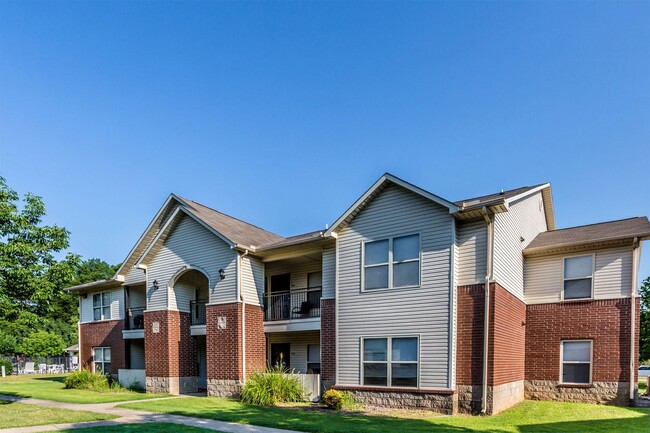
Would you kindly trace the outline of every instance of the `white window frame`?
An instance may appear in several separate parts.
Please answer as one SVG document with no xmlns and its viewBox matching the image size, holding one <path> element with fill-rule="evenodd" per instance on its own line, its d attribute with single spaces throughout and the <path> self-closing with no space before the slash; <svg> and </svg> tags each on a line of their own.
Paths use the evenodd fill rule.
<svg viewBox="0 0 650 433">
<path fill-rule="evenodd" d="M 421 286 L 422 264 L 422 236 L 420 232 L 416 232 L 389 237 L 369 240 L 363 240 L 361 247 L 361 292 L 374 292 L 386 290 L 417 288 Z M 413 259 L 404 260 L 399 262 L 394 262 L 393 257 L 393 241 L 397 238 L 409 237 L 410 236 L 418 236 L 418 257 Z M 409 263 L 418 262 L 418 281 L 416 285 L 400 286 L 393 286 L 393 266 L 396 264 Z M 369 265 L 365 265 L 365 258 L 366 244 L 376 242 L 385 241 L 388 240 L 388 261 L 381 263 Z M 388 287 L 369 289 L 365 288 L 365 269 L 380 266 L 388 266 Z"/>
<path fill-rule="evenodd" d="M 97 370 L 97 364 L 102 364 L 102 368 L 101 370 L 103 374 L 111 374 L 111 372 L 106 372 L 105 365 L 106 363 L 111 364 L 111 368 L 112 366 L 112 351 L 110 346 L 103 346 L 99 347 L 93 347 L 93 371 L 96 372 Z M 105 360 L 104 351 L 107 350 L 111 353 L 111 360 L 110 362 L 106 362 Z M 97 361 L 96 358 L 96 352 L 98 349 L 102 350 L 102 361 Z"/>
<path fill-rule="evenodd" d="M 594 299 L 594 290 L 595 268 L 595 264 L 596 260 L 595 253 L 589 254 L 583 254 L 567 256 L 563 257 L 562 262 L 562 278 L 561 301 L 574 301 L 589 300 Z M 579 280 L 588 278 L 589 277 L 566 278 L 565 277 L 566 260 L 576 258 L 587 257 L 591 255 L 592 261 L 592 271 L 590 279 L 591 281 L 591 292 L 589 297 L 581 298 L 573 298 L 565 299 L 565 281 Z"/>
<path fill-rule="evenodd" d="M 594 344 L 592 339 L 568 339 L 560 341 L 560 362 L 559 383 L 562 385 L 587 386 L 592 385 L 593 381 L 593 348 Z M 563 371 L 565 362 L 563 358 L 564 348 L 564 343 L 568 343 L 581 342 L 589 342 L 590 344 L 589 376 L 589 383 L 585 383 L 563 382 Z M 573 361 L 566 361 L 567 364 L 585 364 L 585 362 Z"/>
<path fill-rule="evenodd" d="M 420 335 L 410 335 L 372 336 L 365 336 L 360 338 L 360 381 L 362 385 L 375 388 L 395 388 L 420 389 Z M 400 386 L 392 386 L 392 371 L 391 364 L 393 363 L 392 358 L 392 341 L 395 337 L 396 339 L 405 338 L 415 338 L 417 343 L 416 356 L 416 361 L 394 361 L 394 363 L 403 364 L 416 364 L 416 387 Z M 387 357 L 386 361 L 365 361 L 365 339 L 387 339 Z M 387 368 L 387 385 L 365 385 L 364 365 L 365 363 L 386 364 Z"/>
<path fill-rule="evenodd" d="M 92 321 L 111 320 L 112 316 L 112 310 L 111 306 L 112 302 L 112 295 L 111 291 L 105 291 L 97 293 L 93 293 L 91 298 L 92 312 Z M 99 294 L 100 302 L 100 306 L 95 308 L 94 301 L 94 296 Z M 109 301 L 108 305 L 103 305 L 103 295 L 108 293 Z M 101 313 L 100 319 L 95 319 L 95 315 L 94 310 L 99 309 Z M 108 317 L 105 317 L 103 313 L 103 308 L 105 308 L 108 307 Z"/>
</svg>

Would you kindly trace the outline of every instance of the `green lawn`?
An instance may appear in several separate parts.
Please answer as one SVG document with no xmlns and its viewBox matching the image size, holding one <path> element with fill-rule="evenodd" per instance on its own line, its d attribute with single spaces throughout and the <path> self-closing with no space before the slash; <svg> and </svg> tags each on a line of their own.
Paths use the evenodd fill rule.
<svg viewBox="0 0 650 433">
<path fill-rule="evenodd" d="M 647 382 L 644 377 L 643 380 L 639 380 L 639 385 L 638 389 L 639 395 L 640 395 L 646 392 Z"/>
<path fill-rule="evenodd" d="M 215 433 L 220 433 L 213 430 L 210 430 L 199 428 L 166 423 L 148 423 L 146 424 L 131 424 L 106 427 L 99 427 L 79 429 L 69 430 L 61 430 L 64 432 L 95 433 L 202 433 L 206 432 Z"/>
<path fill-rule="evenodd" d="M 82 411 L 75 411 L 63 409 L 49 408 L 40 407 L 33 405 L 0 401 L 0 429 L 9 428 L 33 426 L 49 424 L 69 423 L 113 419 L 117 417 L 111 415 L 94 413 Z"/>
<path fill-rule="evenodd" d="M 542 402 L 526 401 L 498 415 L 490 417 L 467 416 L 419 418 L 396 418 L 388 416 L 367 416 L 344 414 L 331 411 L 322 412 L 284 408 L 264 408 L 243 404 L 235 400 L 199 397 L 176 400 L 166 400 L 125 404 L 120 407 L 200 417 L 239 423 L 290 429 L 308 432 L 330 433 L 347 432 L 363 433 L 386 432 L 397 433 L 401 432 L 454 433 L 484 432 L 499 433 L 568 433 L 572 432 L 609 433 L 650 433 L 650 409 L 642 409 L 572 403 Z"/>
<path fill-rule="evenodd" d="M 162 394 L 148 394 L 130 391 L 113 392 L 111 391 L 101 392 L 85 390 L 64 389 L 64 380 L 67 375 L 12 375 L 5 378 L 0 378 L 0 394 L 58 401 L 74 403 L 101 403 L 127 401 L 144 399 L 157 398 L 167 396 Z"/>
</svg>

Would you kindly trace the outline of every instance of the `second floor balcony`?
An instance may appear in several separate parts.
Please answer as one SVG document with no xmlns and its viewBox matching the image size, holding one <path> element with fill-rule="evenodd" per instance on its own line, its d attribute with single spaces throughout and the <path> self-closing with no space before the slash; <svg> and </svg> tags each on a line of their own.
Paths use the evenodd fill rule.
<svg viewBox="0 0 650 433">
<path fill-rule="evenodd" d="M 206 325 L 206 305 L 209 301 L 206 299 L 201 299 L 190 301 L 191 326 L 200 325 Z"/>
<path fill-rule="evenodd" d="M 264 320 L 268 322 L 274 321 L 293 320 L 316 318 L 320 318 L 320 303 L 322 292 L 322 287 L 309 288 L 277 293 L 266 294 L 264 298 Z"/>
</svg>

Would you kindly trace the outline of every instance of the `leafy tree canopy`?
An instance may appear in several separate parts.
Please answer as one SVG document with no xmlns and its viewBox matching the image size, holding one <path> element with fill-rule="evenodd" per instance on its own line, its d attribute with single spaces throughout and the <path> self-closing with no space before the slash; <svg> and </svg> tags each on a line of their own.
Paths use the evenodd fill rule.
<svg viewBox="0 0 650 433">
<path fill-rule="evenodd" d="M 643 282 L 639 292 L 641 308 L 640 315 L 640 352 L 639 357 L 641 361 L 650 360 L 650 275 Z"/>
<path fill-rule="evenodd" d="M 62 338 L 58 335 L 43 331 L 38 331 L 31 334 L 23 340 L 20 349 L 21 352 L 29 356 L 52 356 L 61 355 L 66 346 Z"/>
</svg>

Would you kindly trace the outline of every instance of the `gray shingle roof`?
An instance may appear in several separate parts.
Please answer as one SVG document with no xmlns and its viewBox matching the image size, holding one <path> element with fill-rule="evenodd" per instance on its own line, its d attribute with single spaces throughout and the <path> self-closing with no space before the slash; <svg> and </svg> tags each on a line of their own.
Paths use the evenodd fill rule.
<svg viewBox="0 0 650 433">
<path fill-rule="evenodd" d="M 492 202 L 499 199 L 508 199 L 524 193 L 531 190 L 539 187 L 546 184 L 539 184 L 537 185 L 520 187 L 515 189 L 510 190 L 486 195 L 462 200 L 453 203 L 460 207 L 464 206 L 473 206 L 485 203 Z"/>
<path fill-rule="evenodd" d="M 585 244 L 638 237 L 645 237 L 650 236 L 650 223 L 646 217 L 635 217 L 627 219 L 593 224 L 549 231 L 538 234 L 529 245 L 525 248 L 525 252 L 542 249 L 574 245 Z"/>
<path fill-rule="evenodd" d="M 194 201 L 179 197 L 182 200 L 187 203 L 186 209 L 195 216 L 235 244 L 246 247 L 257 246 L 283 241 L 285 238 L 248 223 L 215 210 Z"/>
</svg>

